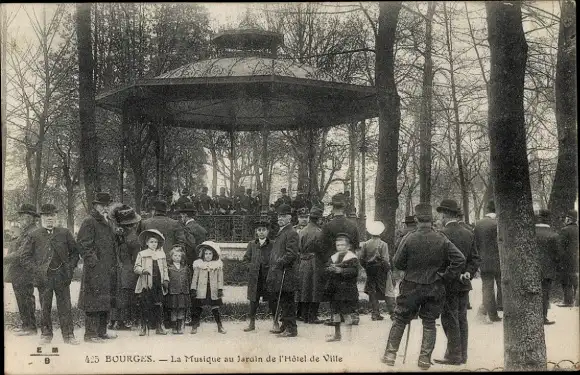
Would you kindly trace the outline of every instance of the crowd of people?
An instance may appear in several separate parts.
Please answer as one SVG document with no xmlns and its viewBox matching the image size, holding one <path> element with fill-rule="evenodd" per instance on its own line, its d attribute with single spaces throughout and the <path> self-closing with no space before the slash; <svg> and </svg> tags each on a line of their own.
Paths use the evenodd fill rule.
<svg viewBox="0 0 580 375">
<path fill-rule="evenodd" d="M 248 242 L 242 263 L 248 267 L 249 324 L 243 331 L 256 331 L 256 314 L 261 300 L 267 303 L 274 322 L 270 332 L 285 339 L 298 336 L 298 320 L 308 324 L 326 324 L 334 327 L 334 333 L 326 339 L 330 342 L 341 341 L 343 323 L 348 332 L 359 323 L 357 279 L 362 268 L 366 273 L 365 293 L 369 295 L 372 320 L 382 320 L 378 301 L 384 301 L 392 322 L 383 359 L 387 365 L 394 366 L 404 330 L 411 320 L 420 318 L 424 326 L 418 364 L 420 369 L 429 369 L 436 336 L 436 321 L 439 317 L 447 339 L 445 357 L 434 362 L 449 365 L 466 364 L 468 359 L 468 329 L 467 312 L 472 279 L 481 274 L 483 293 L 482 306 L 478 312 L 490 324 L 501 321 L 498 311 L 502 310 L 500 258 L 497 237 L 497 220 L 493 200 L 487 204 L 487 214 L 472 227 L 463 222 L 460 208 L 455 200 L 445 198 L 436 208 L 440 220 L 434 221 L 432 206 L 417 204 L 414 216 L 405 217 L 405 229 L 398 233 L 395 247 L 391 248 L 380 238 L 386 228 L 379 220 L 366 224 L 370 240 L 361 242 L 357 223 L 347 216 L 348 199 L 343 192 L 332 196 L 332 219 L 321 226 L 323 207 L 314 205 L 292 209 L 293 200 L 283 193 L 276 203 L 276 222 L 263 215 L 254 222 L 255 240 Z M 184 334 L 186 319 L 191 318 L 191 333 L 196 335 L 204 305 L 210 308 L 220 334 L 226 334 L 219 312 L 225 289 L 220 245 L 206 239 L 207 231 L 194 219 L 200 212 L 194 201 L 180 201 L 178 209 L 179 221 L 167 216 L 168 203 L 159 200 L 152 203 L 152 217 L 143 220 L 130 206 L 111 202 L 110 194 L 97 192 L 89 217 L 84 220 L 75 239 L 69 230 L 55 226 L 57 208 L 51 204 L 42 205 L 39 214 L 33 205 L 23 204 L 19 212 L 22 222 L 21 234 L 11 245 L 4 260 L 9 266 L 6 282 L 12 282 L 22 322 L 18 335 L 37 335 L 33 289 L 38 288 L 42 312 L 40 326 L 42 344 L 50 343 L 53 337 L 51 316 L 52 300 L 56 294 L 59 321 L 65 343 L 76 344 L 71 313 L 70 282 L 81 257 L 83 261 L 79 307 L 85 314 L 84 341 L 98 344 L 117 337 L 111 330 L 129 330 L 136 315 L 141 337 L 154 328 L 156 334 L 165 335 L 169 326 L 174 334 Z M 578 232 L 576 211 L 567 212 L 565 227 L 558 233 L 550 227 L 550 212 L 541 209 L 537 214 L 536 234 L 542 265 L 542 281 L 545 324 L 555 324 L 547 316 L 552 283 L 559 277 L 564 295 L 563 307 L 578 305 Z M 325 322 L 319 318 L 320 303 L 329 303 L 331 315 Z M 298 224 L 292 225 L 293 213 L 298 216 Z M 40 228 L 35 224 L 40 216 Z"/>
</svg>

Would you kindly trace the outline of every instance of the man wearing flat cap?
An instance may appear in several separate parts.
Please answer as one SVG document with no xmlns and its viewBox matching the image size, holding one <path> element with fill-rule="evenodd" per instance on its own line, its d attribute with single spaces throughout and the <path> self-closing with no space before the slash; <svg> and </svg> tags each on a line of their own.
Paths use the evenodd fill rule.
<svg viewBox="0 0 580 375">
<path fill-rule="evenodd" d="M 70 285 L 74 270 L 79 262 L 79 249 L 71 232 L 67 229 L 55 226 L 57 209 L 53 204 L 43 204 L 40 211 L 41 227 L 34 230 L 27 237 L 23 245 L 21 256 L 21 263 L 24 267 L 26 273 L 33 276 L 34 285 L 38 287 L 41 305 L 41 344 L 49 344 L 53 337 L 53 331 L 51 314 L 52 308 L 53 294 L 56 298 L 60 327 L 64 342 L 73 345 L 80 344 L 74 337 L 74 329 L 71 310 Z"/>
<path fill-rule="evenodd" d="M 7 254 L 4 258 L 4 264 L 6 268 L 4 274 L 4 281 L 12 284 L 22 323 L 22 327 L 16 330 L 15 334 L 21 336 L 34 335 L 37 333 L 37 328 L 35 314 L 35 307 L 34 286 L 32 277 L 25 271 L 25 267 L 21 263 L 21 254 L 22 246 L 29 234 L 37 228 L 36 220 L 39 216 L 34 206 L 30 204 L 23 204 L 18 212 L 21 230 L 19 236 L 10 243 Z"/>
<path fill-rule="evenodd" d="M 559 244 L 560 246 L 558 234 L 550 227 L 551 214 L 550 211 L 541 208 L 536 216 L 536 237 L 540 253 L 542 281 L 543 303 L 544 325 L 550 325 L 556 323 L 548 319 L 547 314 L 550 302 L 549 301 L 552 282 L 557 277 L 558 268 Z"/>
<path fill-rule="evenodd" d="M 323 258 L 324 252 L 322 246 L 322 230 L 318 224 L 319 219 L 323 214 L 319 207 L 313 207 L 307 217 L 309 220 L 306 226 L 302 228 L 299 234 L 300 240 L 300 251 L 299 276 L 300 286 L 297 294 L 298 310 L 305 323 L 314 324 L 320 324 L 324 322 L 318 319 L 318 311 L 321 298 L 323 292 L 321 282 L 322 275 L 324 271 L 324 265 L 325 259 Z"/>
<path fill-rule="evenodd" d="M 435 321 L 440 315 L 445 294 L 444 282 L 458 279 L 465 264 L 465 257 L 449 239 L 442 233 L 438 232 L 432 228 L 432 207 L 428 204 L 420 204 L 415 207 L 415 214 L 417 221 L 417 230 L 409 233 L 402 240 L 393 259 L 395 268 L 405 271 L 405 275 L 399 287 L 399 295 L 396 301 L 396 306 L 385 352 L 383 358 L 383 362 L 390 366 L 394 366 L 400 344 L 406 325 L 418 314 L 423 324 L 423 335 L 418 364 L 419 368 L 426 370 L 431 367 L 431 356 L 435 345 L 436 335 L 436 328 Z"/>
<path fill-rule="evenodd" d="M 465 264 L 458 278 L 445 282 L 446 295 L 441 316 L 441 323 L 447 338 L 447 349 L 442 360 L 435 359 L 436 363 L 451 365 L 459 365 L 467 363 L 468 343 L 468 330 L 467 311 L 469 292 L 472 288 L 471 283 L 472 278 L 478 270 L 480 259 L 475 246 L 475 241 L 473 233 L 458 222 L 458 214 L 460 210 L 457 201 L 445 198 L 437 208 L 443 227 L 442 231 L 461 252 L 466 260 Z"/>
<path fill-rule="evenodd" d="M 564 297 L 563 303 L 559 307 L 570 307 L 574 305 L 575 295 L 577 299 L 579 276 L 579 234 L 577 220 L 578 212 L 574 210 L 569 210 L 566 215 L 564 228 L 562 228 L 559 236 L 560 240 L 560 247 L 561 281 Z M 576 305 L 579 303 L 576 300 Z"/>
<path fill-rule="evenodd" d="M 298 288 L 299 235 L 294 229 L 291 224 L 291 208 L 288 204 L 283 204 L 278 207 L 278 221 L 279 229 L 273 240 L 272 250 L 270 256 L 269 268 L 266 282 L 268 286 L 268 292 L 276 296 L 280 296 L 279 301 L 279 307 L 282 324 L 278 329 L 272 329 L 272 333 L 280 334 L 280 337 L 293 337 L 297 336 L 295 293 Z M 274 322 L 277 323 L 275 316 Z"/>
<path fill-rule="evenodd" d="M 110 194 L 105 192 L 97 192 L 88 216 L 81 224 L 77 237 L 83 259 L 83 272 L 78 307 L 85 312 L 85 333 L 84 338 L 85 342 L 101 343 L 108 339 L 115 339 L 116 335 L 107 333 L 107 326 L 111 309 L 115 307 L 117 274 L 120 264 L 118 256 L 118 246 L 113 221 L 107 217 L 111 198 Z"/>
</svg>

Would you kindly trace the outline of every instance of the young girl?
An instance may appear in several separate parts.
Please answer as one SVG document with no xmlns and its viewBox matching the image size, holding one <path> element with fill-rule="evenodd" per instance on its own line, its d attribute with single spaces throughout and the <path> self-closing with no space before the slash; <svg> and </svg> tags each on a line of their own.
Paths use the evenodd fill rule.
<svg viewBox="0 0 580 375">
<path fill-rule="evenodd" d="M 191 276 L 189 269 L 186 265 L 186 259 L 184 251 L 181 248 L 177 247 L 172 249 L 170 253 L 169 272 L 169 289 L 166 302 L 166 306 L 170 311 L 170 317 L 173 325 L 172 334 L 183 334 L 185 315 L 190 306 L 189 287 Z"/>
<path fill-rule="evenodd" d="M 145 249 L 138 253 L 134 268 L 134 272 L 139 275 L 136 286 L 135 292 L 139 301 L 141 316 L 141 327 L 139 335 L 143 336 L 147 333 L 147 329 L 152 323 L 156 328 L 156 334 L 166 335 L 162 326 L 163 320 L 163 297 L 167 292 L 169 281 L 169 276 L 165 253 L 162 247 L 164 242 L 164 236 L 158 231 L 154 229 L 150 229 L 140 233 L 139 238 L 139 242 Z"/>
<path fill-rule="evenodd" d="M 219 333 L 225 334 L 226 332 L 223 327 L 220 316 L 219 308 L 222 304 L 223 290 L 223 263 L 220 259 L 221 250 L 218 244 L 212 241 L 205 241 L 197 247 L 199 254 L 199 258 L 193 264 L 193 276 L 191 284 L 191 295 L 193 307 L 192 326 L 191 334 L 195 334 L 199 326 L 203 306 L 211 306 L 213 316 L 217 324 Z"/>
<path fill-rule="evenodd" d="M 367 230 L 372 238 L 362 244 L 361 250 L 359 256 L 361 265 L 365 269 L 367 276 L 364 292 L 369 295 L 369 300 L 372 310 L 372 321 L 385 319 L 380 315 L 379 304 L 379 300 L 385 300 L 389 316 L 394 312 L 394 297 L 395 297 L 390 268 L 388 245 L 383 241 L 379 237 L 385 229 L 384 224 L 379 221 L 373 221 L 367 225 Z"/>
<path fill-rule="evenodd" d="M 357 282 L 359 262 L 356 255 L 352 251 L 352 240 L 349 234 L 343 233 L 338 233 L 336 239 L 336 248 L 337 252 L 331 257 L 331 262 L 326 271 L 328 277 L 325 292 L 326 299 L 330 301 L 332 314 L 331 320 L 335 327 L 335 331 L 333 335 L 327 339 L 328 342 L 339 341 L 341 340 L 340 326 L 342 318 L 350 330 L 353 323 L 353 315 L 356 310 L 358 302 L 358 295 Z"/>
</svg>

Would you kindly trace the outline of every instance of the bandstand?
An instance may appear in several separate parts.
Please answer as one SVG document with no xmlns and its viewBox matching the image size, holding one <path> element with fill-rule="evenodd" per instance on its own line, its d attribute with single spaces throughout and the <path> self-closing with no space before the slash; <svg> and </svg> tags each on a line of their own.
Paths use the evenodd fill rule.
<svg viewBox="0 0 580 375">
<path fill-rule="evenodd" d="M 219 33 L 212 38 L 215 54 L 210 58 L 188 64 L 153 78 L 140 79 L 123 87 L 97 95 L 96 103 L 99 107 L 122 114 L 122 131 L 145 121 L 154 127 L 157 160 L 156 167 L 156 185 L 160 195 L 163 190 L 163 172 L 164 128 L 176 127 L 217 130 L 227 132 L 230 138 L 230 160 L 232 166 L 237 154 L 234 145 L 234 134 L 239 131 L 250 131 L 259 132 L 263 149 L 267 150 L 269 133 L 273 131 L 301 129 L 312 132 L 314 129 L 361 121 L 378 116 L 375 87 L 341 82 L 332 76 L 309 65 L 296 63 L 289 59 L 277 56 L 283 41 L 283 34 L 255 29 L 237 29 Z M 253 234 L 243 224 L 230 240 L 243 241 Z M 262 152 L 262 179 L 267 182 L 267 154 Z M 267 194 L 262 194 L 261 211 L 265 214 L 269 203 Z M 359 224 L 364 226 L 364 212 L 360 212 Z M 311 176 L 313 161 L 310 157 L 309 170 Z M 247 219 L 238 219 L 240 223 L 251 222 Z M 235 186 L 231 175 L 229 187 Z M 231 228 L 238 227 L 232 218 Z M 313 186 L 309 182 L 309 194 Z"/>
</svg>

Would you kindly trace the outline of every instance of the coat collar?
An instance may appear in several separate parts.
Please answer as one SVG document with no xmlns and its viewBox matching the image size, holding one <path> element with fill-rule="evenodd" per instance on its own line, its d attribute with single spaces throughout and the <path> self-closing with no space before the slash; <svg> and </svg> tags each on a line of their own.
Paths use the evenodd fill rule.
<svg viewBox="0 0 580 375">
<path fill-rule="evenodd" d="M 448 221 L 445 225 L 445 227 L 450 226 L 457 225 L 458 223 L 458 221 L 456 220 L 452 220 Z"/>
<path fill-rule="evenodd" d="M 266 237 L 263 245 L 261 246 L 265 246 L 269 244 L 270 242 L 269 238 L 267 237 Z M 260 245 L 260 242 L 258 238 L 256 238 L 254 242 L 259 245 Z"/>
<path fill-rule="evenodd" d="M 196 259 L 193 264 L 193 268 L 212 270 L 216 270 L 224 268 L 223 267 L 223 263 L 220 259 L 213 261 L 206 262 L 201 259 Z"/>
<path fill-rule="evenodd" d="M 344 257 L 341 262 L 342 263 L 354 258 L 357 258 L 356 254 L 349 250 Z M 336 263 L 338 259 L 339 255 L 339 253 L 338 252 L 333 255 L 332 255 L 331 259 L 333 263 Z"/>
<path fill-rule="evenodd" d="M 294 227 L 290 224 L 292 223 L 290 223 L 285 226 L 281 228 L 280 229 L 278 233 L 278 235 L 279 235 L 284 231 L 288 230 Z"/>
<path fill-rule="evenodd" d="M 185 225 L 189 224 L 191 222 L 195 222 L 195 219 L 194 218 L 190 218 L 186 221 Z"/>
</svg>

